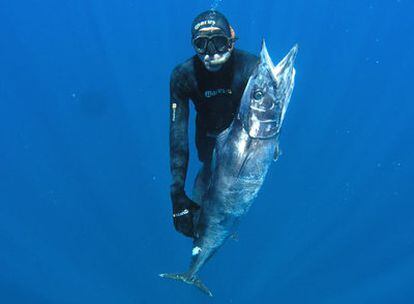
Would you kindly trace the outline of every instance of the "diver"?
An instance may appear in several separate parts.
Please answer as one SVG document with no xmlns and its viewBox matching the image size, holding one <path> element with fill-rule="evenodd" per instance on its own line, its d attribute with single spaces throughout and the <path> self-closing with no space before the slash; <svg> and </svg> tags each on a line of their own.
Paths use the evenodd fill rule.
<svg viewBox="0 0 414 304">
<path fill-rule="evenodd" d="M 172 72 L 170 82 L 170 165 L 172 177 L 171 192 L 171 198 L 173 206 L 173 220 L 175 229 L 189 237 L 195 237 L 194 230 L 194 220 L 201 204 L 203 196 L 208 188 L 211 174 L 211 161 L 217 135 L 224 130 L 229 127 L 238 111 L 241 98 L 249 78 L 258 61 L 258 57 L 235 48 L 236 37 L 235 32 L 224 15 L 215 10 L 208 10 L 198 15 L 191 24 L 192 44 L 196 54 L 192 57 L 176 67 Z M 188 135 L 189 103 L 190 98 L 196 110 L 196 135 L 195 139 L 198 157 L 202 164 L 195 181 L 191 200 L 184 191 L 187 172 L 189 155 Z"/>
</svg>

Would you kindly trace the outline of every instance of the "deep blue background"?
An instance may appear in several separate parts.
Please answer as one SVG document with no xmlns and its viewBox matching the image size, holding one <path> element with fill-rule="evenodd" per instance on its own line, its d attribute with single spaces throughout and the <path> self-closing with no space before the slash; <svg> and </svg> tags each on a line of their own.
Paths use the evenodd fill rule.
<svg viewBox="0 0 414 304">
<path fill-rule="evenodd" d="M 414 6 L 410 0 L 343 0 L 219 1 L 218 9 L 226 14 L 239 36 L 238 47 L 258 54 L 261 38 L 265 36 L 272 58 L 277 62 L 296 41 L 301 46 L 297 61 L 297 82 L 281 137 L 282 157 L 272 167 L 260 195 L 241 225 L 238 242 L 229 242 L 203 270 L 201 276 L 216 296 L 211 300 L 194 288 L 160 279 L 157 273 L 186 270 L 192 244 L 172 229 L 169 197 L 168 136 L 168 83 L 171 69 L 192 54 L 189 35 L 191 21 L 195 15 L 211 6 L 211 1 L 141 1 L 44 0 L 7 1 L 0 2 L 0 303 L 277 303 L 414 303 L 414 201 L 412 192 L 414 178 L 413 101 Z M 189 186 L 198 164 L 192 152 Z"/>
</svg>

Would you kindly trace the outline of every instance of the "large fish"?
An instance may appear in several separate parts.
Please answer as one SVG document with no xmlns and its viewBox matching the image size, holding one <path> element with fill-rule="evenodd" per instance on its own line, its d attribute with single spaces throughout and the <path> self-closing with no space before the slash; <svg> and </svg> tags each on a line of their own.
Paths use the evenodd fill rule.
<svg viewBox="0 0 414 304">
<path fill-rule="evenodd" d="M 259 62 L 249 79 L 243 94 L 238 115 L 229 127 L 218 136 L 213 157 L 211 185 L 206 193 L 196 227 L 196 237 L 193 243 L 192 258 L 189 270 L 181 274 L 160 274 L 161 277 L 179 280 L 196 286 L 208 295 L 213 295 L 197 276 L 200 269 L 235 231 L 240 218 L 247 212 L 262 185 L 273 158 L 277 159 L 278 151 L 278 138 L 294 86 L 295 70 L 293 66 L 298 49 L 296 44 L 278 65 L 274 66 L 263 41 Z"/>
</svg>

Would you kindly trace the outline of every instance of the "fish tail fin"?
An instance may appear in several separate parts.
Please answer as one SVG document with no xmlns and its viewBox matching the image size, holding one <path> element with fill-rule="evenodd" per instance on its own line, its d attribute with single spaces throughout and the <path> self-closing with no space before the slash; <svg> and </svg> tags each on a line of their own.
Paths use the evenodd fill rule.
<svg viewBox="0 0 414 304">
<path fill-rule="evenodd" d="M 209 296 L 212 297 L 213 295 L 211 292 L 198 277 L 194 276 L 190 276 L 186 273 L 178 274 L 180 273 L 162 273 L 164 274 L 159 274 L 160 277 L 165 278 L 171 279 L 184 282 L 185 283 L 196 286 L 196 287 Z"/>
</svg>

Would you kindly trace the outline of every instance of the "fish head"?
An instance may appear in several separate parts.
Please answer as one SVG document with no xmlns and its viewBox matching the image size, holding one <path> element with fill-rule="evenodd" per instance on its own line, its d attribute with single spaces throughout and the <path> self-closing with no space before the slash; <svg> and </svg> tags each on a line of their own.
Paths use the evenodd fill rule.
<svg viewBox="0 0 414 304">
<path fill-rule="evenodd" d="M 295 71 L 293 66 L 298 48 L 296 44 L 281 62 L 275 67 L 269 55 L 264 41 L 263 41 L 260 59 L 249 80 L 244 91 L 240 107 L 239 117 L 242 121 L 243 125 L 251 138 L 269 138 L 277 136 L 279 134 L 281 126 L 290 98 L 293 88 Z"/>
</svg>

